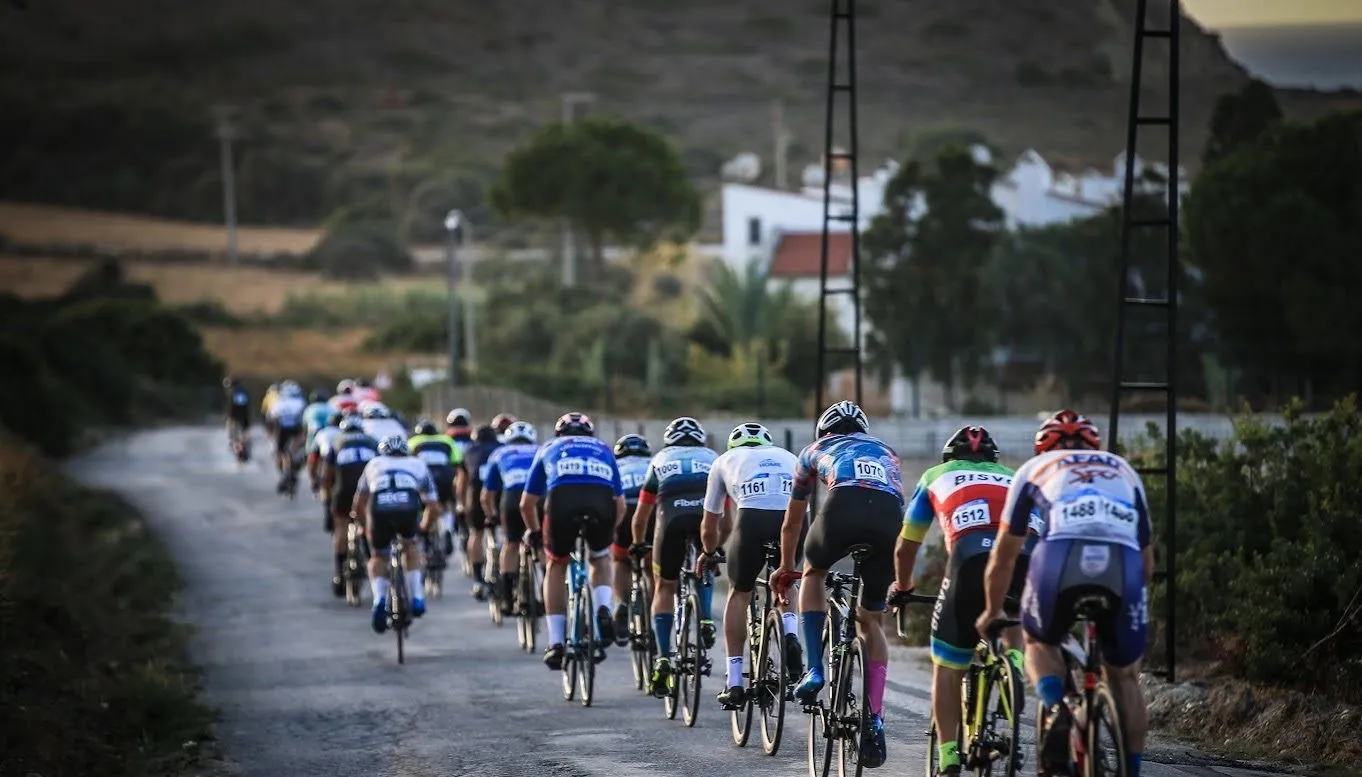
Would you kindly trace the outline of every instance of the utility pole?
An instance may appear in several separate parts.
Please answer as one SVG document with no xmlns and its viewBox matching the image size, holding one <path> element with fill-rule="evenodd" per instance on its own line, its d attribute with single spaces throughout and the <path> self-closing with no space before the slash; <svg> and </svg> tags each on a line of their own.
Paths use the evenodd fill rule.
<svg viewBox="0 0 1362 777">
<path fill-rule="evenodd" d="M 221 177 L 223 182 L 224 214 L 226 233 L 226 244 L 229 261 L 232 266 L 236 266 L 239 262 L 237 242 L 237 223 L 235 185 L 232 141 L 239 136 L 232 122 L 233 109 L 221 106 L 217 111 L 217 124 L 215 133 L 220 142 Z"/>
<path fill-rule="evenodd" d="M 574 287 L 576 280 L 575 241 L 570 221 L 564 220 L 563 229 L 563 285 L 569 287 Z M 561 120 L 564 125 L 573 124 L 575 107 L 578 103 L 585 104 L 593 103 L 596 99 L 594 93 L 584 92 L 567 92 L 561 94 Z"/>
<path fill-rule="evenodd" d="M 778 98 L 772 101 L 774 148 L 774 166 L 775 188 L 784 190 L 787 186 L 787 166 L 788 146 L 791 139 L 790 133 L 786 130 L 783 115 L 783 100 Z"/>
<path fill-rule="evenodd" d="M 449 365 L 448 367 L 450 387 L 457 388 L 459 384 L 458 323 L 457 278 L 457 254 L 459 229 L 462 218 L 458 210 L 450 210 L 444 222 L 447 232 L 447 337 Z"/>
</svg>

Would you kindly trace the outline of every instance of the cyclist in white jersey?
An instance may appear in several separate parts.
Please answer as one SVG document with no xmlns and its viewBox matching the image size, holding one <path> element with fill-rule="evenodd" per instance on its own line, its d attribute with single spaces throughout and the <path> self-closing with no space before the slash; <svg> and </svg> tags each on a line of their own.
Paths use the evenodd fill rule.
<svg viewBox="0 0 1362 777">
<path fill-rule="evenodd" d="M 1138 777 L 1148 726 L 1147 706 L 1139 683 L 1139 667 L 1145 650 L 1148 620 L 1147 587 L 1153 572 L 1152 531 L 1145 490 L 1138 474 L 1124 458 L 1101 450 L 1096 426 L 1073 410 L 1061 410 L 1045 421 L 1035 437 L 1035 456 L 1016 471 L 1005 502 L 1003 519 L 986 573 L 986 610 L 976 623 L 981 634 L 1000 617 L 1016 559 L 1025 543 L 1032 510 L 1038 510 L 1045 526 L 1030 562 L 1021 604 L 1026 644 L 1025 667 L 1047 711 L 1048 731 L 1042 733 L 1041 766 L 1054 775 L 1068 767 L 1071 714 L 1063 700 L 1065 667 L 1058 647 L 1073 625 L 1079 600 L 1095 595 L 1107 602 L 1097 625 L 1105 673 L 1119 704 L 1128 739 L 1128 775 Z"/>
<path fill-rule="evenodd" d="M 765 564 L 765 546 L 769 541 L 779 544 L 781 528 L 793 485 L 798 458 L 792 453 L 776 446 L 769 431 L 759 423 L 745 423 L 734 428 L 729 437 L 727 451 L 716 459 L 709 472 L 704 501 L 701 541 L 706 560 L 715 555 L 720 545 L 727 541 L 727 574 L 731 583 L 723 622 L 727 654 L 727 676 L 725 688 L 717 698 L 726 709 L 738 709 L 746 702 L 743 682 L 744 646 L 747 635 L 747 613 L 756 581 Z M 782 611 L 786 673 L 792 680 L 803 674 L 796 615 L 786 607 Z M 736 521 L 725 513 L 726 502 L 737 510 Z"/>
<path fill-rule="evenodd" d="M 368 403 L 362 406 L 363 428 L 365 433 L 374 439 L 381 440 L 391 437 L 398 436 L 406 439 L 407 431 L 401 423 L 392 416 L 392 412 L 385 406 L 380 403 Z"/>
</svg>

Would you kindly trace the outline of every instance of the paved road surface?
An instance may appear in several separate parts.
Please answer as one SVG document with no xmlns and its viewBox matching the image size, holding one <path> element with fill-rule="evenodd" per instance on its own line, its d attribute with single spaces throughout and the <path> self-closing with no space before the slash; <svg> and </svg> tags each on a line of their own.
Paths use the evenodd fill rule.
<svg viewBox="0 0 1362 777">
<path fill-rule="evenodd" d="M 308 497 L 289 504 L 273 494 L 273 481 L 262 456 L 241 469 L 231 460 L 218 427 L 153 430 L 110 443 L 71 465 L 72 473 L 88 482 L 117 489 L 143 510 L 178 561 L 188 585 L 178 605 L 197 630 L 191 649 L 207 673 L 207 700 L 222 710 L 219 732 L 227 761 L 220 774 L 258 777 L 478 775 L 482 777 L 590 777 L 697 777 L 737 773 L 791 777 L 806 774 L 804 718 L 792 709 L 781 753 L 774 759 L 761 755 L 758 735 L 746 751 L 731 746 L 728 718 L 711 699 L 719 685 L 706 688 L 700 721 L 692 731 L 664 718 L 661 703 L 637 694 L 622 650 L 600 666 L 595 707 L 588 709 L 561 700 L 559 677 L 516 648 L 514 629 L 492 627 L 484 607 L 465 595 L 462 578 L 451 580 L 451 592 L 414 626 L 406 667 L 396 665 L 394 639 L 370 632 L 366 608 L 355 611 L 330 595 L 330 543 L 321 532 L 319 506 Z M 929 668 L 920 651 L 895 650 L 886 700 L 890 760 L 879 774 L 921 774 L 925 748 Z M 1150 777 L 1266 776 L 1165 744 L 1150 748 Z"/>
</svg>

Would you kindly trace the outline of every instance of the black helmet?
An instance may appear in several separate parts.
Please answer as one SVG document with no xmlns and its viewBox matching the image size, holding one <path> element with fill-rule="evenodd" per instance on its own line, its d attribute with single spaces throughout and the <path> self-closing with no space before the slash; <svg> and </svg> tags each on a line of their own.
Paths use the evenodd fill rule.
<svg viewBox="0 0 1362 777">
<path fill-rule="evenodd" d="M 650 457 L 652 454 L 647 440 L 639 434 L 626 434 L 615 442 L 613 450 L 615 456 L 619 458 L 634 456 Z"/>
<path fill-rule="evenodd" d="M 955 432 L 945 444 L 942 450 L 942 461 L 947 462 L 958 459 L 973 461 L 997 462 L 999 457 L 999 450 L 995 442 L 987 430 L 979 426 L 964 426 Z"/>
<path fill-rule="evenodd" d="M 706 432 L 697 420 L 691 417 L 678 417 L 670 422 L 664 430 L 663 437 L 664 445 L 669 446 L 679 445 L 700 446 L 705 445 L 707 438 Z"/>
<path fill-rule="evenodd" d="M 415 425 L 413 430 L 416 435 L 435 435 L 437 432 L 437 428 L 433 422 L 426 418 L 421 418 Z"/>
<path fill-rule="evenodd" d="M 498 441 L 499 435 L 493 426 L 489 425 L 482 425 L 476 430 L 475 437 L 476 441 L 482 443 L 490 443 Z"/>
<path fill-rule="evenodd" d="M 329 398 L 328 394 L 323 389 L 315 389 L 310 393 L 309 400 L 312 403 L 319 403 L 327 401 Z"/>
</svg>

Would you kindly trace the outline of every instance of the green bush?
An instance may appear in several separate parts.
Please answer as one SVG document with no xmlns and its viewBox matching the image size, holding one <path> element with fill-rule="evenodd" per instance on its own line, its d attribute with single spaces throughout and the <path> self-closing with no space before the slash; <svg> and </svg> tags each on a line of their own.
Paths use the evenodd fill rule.
<svg viewBox="0 0 1362 777">
<path fill-rule="evenodd" d="M 1285 424 L 1274 427 L 1250 417 L 1237 420 L 1235 440 L 1220 444 L 1187 430 L 1179 438 L 1176 602 L 1178 642 L 1198 657 L 1215 660 L 1244 679 L 1298 686 L 1307 691 L 1322 690 L 1350 701 L 1362 701 L 1362 569 L 1358 529 L 1362 521 L 1362 418 L 1354 395 L 1317 419 L 1302 416 L 1299 403 L 1285 409 Z M 1149 430 L 1150 445 L 1131 455 L 1139 463 L 1161 464 L 1163 446 L 1156 429 Z M 1157 534 L 1164 497 L 1162 478 L 1147 481 Z M 1162 645 L 1163 586 L 1155 586 L 1151 614 L 1155 619 L 1155 645 Z"/>
<path fill-rule="evenodd" d="M 30 442 L 47 455 L 59 456 L 71 453 L 75 448 L 80 432 L 78 419 L 86 416 L 82 398 L 49 370 L 36 343 L 28 337 L 0 333 L 0 372 L 8 376 L 4 391 L 0 391 L 0 425 L 15 435 Z"/>
<path fill-rule="evenodd" d="M 222 366 L 204 350 L 201 335 L 185 318 L 155 303 L 120 299 L 103 299 L 72 305 L 56 315 L 62 325 L 99 333 L 114 347 L 133 369 L 151 378 L 184 385 L 200 385 L 215 382 L 222 374 Z"/>
<path fill-rule="evenodd" d="M 354 223 L 342 221 L 327 232 L 320 242 L 306 256 L 306 265 L 321 272 L 329 277 L 349 279 L 369 279 L 386 273 L 410 271 L 414 262 L 406 248 L 398 239 L 395 228 L 387 222 L 365 221 Z"/>
</svg>

